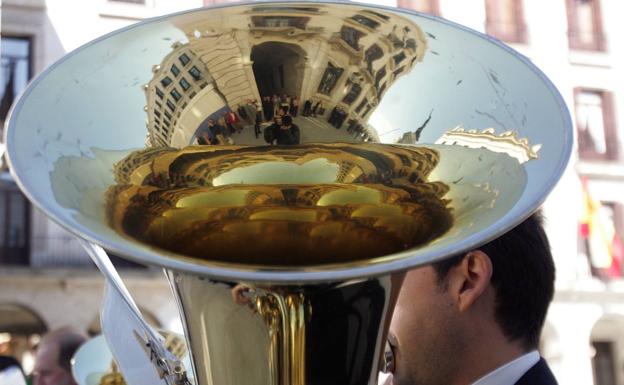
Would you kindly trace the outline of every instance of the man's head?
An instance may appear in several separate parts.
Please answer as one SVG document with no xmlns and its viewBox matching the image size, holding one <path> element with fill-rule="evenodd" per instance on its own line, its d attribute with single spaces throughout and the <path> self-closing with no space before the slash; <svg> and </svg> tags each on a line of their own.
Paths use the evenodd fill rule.
<svg viewBox="0 0 624 385">
<path fill-rule="evenodd" d="M 509 232 L 475 250 L 407 273 L 392 322 L 390 340 L 394 347 L 396 357 L 395 384 L 400 385 L 468 384 L 497 367 L 537 347 L 548 307 L 554 293 L 554 264 L 540 214 L 534 214 Z"/>
<path fill-rule="evenodd" d="M 37 349 L 34 371 L 34 385 L 76 385 L 71 373 L 71 360 L 77 349 L 87 340 L 84 335 L 69 328 L 62 328 L 53 331 L 45 335 L 41 340 Z"/>
<path fill-rule="evenodd" d="M 290 115 L 286 115 L 282 117 L 282 123 L 283 127 L 289 128 L 292 124 L 292 118 Z"/>
</svg>

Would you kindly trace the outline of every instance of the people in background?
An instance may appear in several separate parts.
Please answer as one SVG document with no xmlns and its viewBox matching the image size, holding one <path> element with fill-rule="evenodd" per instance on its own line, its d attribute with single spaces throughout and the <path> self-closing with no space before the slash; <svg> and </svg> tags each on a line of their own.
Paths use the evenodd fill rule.
<svg viewBox="0 0 624 385">
<path fill-rule="evenodd" d="M 67 327 L 51 331 L 42 337 L 37 349 L 33 374 L 33 385 L 77 385 L 71 373 L 71 360 L 77 350 L 87 339 L 85 335 Z"/>
</svg>

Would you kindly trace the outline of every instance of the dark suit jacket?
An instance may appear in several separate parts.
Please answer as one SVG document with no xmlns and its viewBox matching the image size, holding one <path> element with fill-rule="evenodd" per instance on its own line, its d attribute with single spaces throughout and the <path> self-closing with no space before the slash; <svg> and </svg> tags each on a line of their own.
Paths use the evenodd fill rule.
<svg viewBox="0 0 624 385">
<path fill-rule="evenodd" d="M 540 361 L 531 368 L 517 381 L 515 385 L 557 385 L 557 381 L 550 370 L 545 360 L 541 357 Z"/>
</svg>

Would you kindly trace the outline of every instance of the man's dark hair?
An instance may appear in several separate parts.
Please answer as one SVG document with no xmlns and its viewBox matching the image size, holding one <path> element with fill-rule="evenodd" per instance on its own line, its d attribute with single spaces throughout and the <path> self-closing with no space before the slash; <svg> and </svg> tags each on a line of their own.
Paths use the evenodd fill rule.
<svg viewBox="0 0 624 385">
<path fill-rule="evenodd" d="M 493 271 L 491 282 L 496 294 L 495 317 L 503 332 L 512 341 L 520 340 L 526 349 L 533 349 L 537 348 L 549 305 L 554 295 L 555 268 L 548 240 L 544 230 L 542 213 L 538 211 L 523 222 L 503 235 L 477 248 L 487 254 L 492 261 Z M 436 271 L 440 284 L 443 284 L 449 271 L 462 261 L 466 254 L 464 253 L 436 263 L 433 266 Z"/>
<path fill-rule="evenodd" d="M 282 124 L 286 126 L 288 126 L 292 124 L 292 117 L 289 115 L 284 115 L 282 118 Z"/>
<path fill-rule="evenodd" d="M 84 335 L 68 327 L 65 327 L 52 331 L 45 335 L 40 343 L 55 343 L 58 347 L 58 365 L 64 369 L 71 373 L 71 360 L 78 349 L 87 339 Z"/>
</svg>

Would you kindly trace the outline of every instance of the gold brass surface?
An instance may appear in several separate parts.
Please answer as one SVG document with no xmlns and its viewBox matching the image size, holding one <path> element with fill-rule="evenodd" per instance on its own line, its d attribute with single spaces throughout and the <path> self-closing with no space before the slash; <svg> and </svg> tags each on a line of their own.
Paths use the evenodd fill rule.
<svg viewBox="0 0 624 385">
<path fill-rule="evenodd" d="M 292 147 L 275 146 L 259 147 L 189 147 L 179 151 L 164 147 L 160 152 L 150 151 L 141 163 L 133 160 L 138 156 L 133 153 L 116 165 L 118 183 L 107 191 L 107 213 L 112 228 L 138 240 L 185 255 L 201 259 L 261 265 L 305 266 L 370 259 L 387 255 L 423 244 L 445 233 L 452 225 L 453 219 L 448 200 L 441 199 L 450 189 L 443 182 L 427 182 L 428 174 L 437 166 L 438 151 L 423 147 L 391 146 L 372 144 L 309 144 Z M 285 178 L 283 174 L 288 172 L 294 174 Z"/>
<path fill-rule="evenodd" d="M 194 356 L 194 375 L 199 384 L 262 384 L 273 385 L 290 384 L 294 385 L 335 383 L 344 384 L 375 384 L 390 317 L 388 310 L 393 307 L 403 277 L 402 273 L 355 281 L 317 285 L 286 286 L 276 285 L 271 286 L 224 282 L 172 271 L 167 272 L 181 309 L 190 350 Z"/>
</svg>

